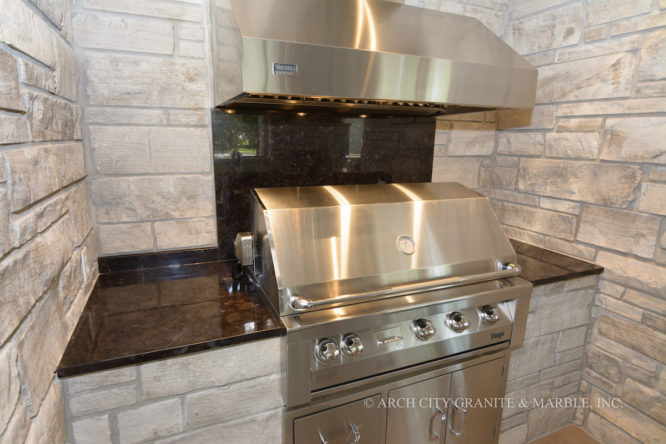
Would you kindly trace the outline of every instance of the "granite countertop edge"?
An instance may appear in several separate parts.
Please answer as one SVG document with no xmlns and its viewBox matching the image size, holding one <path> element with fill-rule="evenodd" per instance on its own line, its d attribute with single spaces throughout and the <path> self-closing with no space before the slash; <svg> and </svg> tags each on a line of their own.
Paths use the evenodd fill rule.
<svg viewBox="0 0 666 444">
<path fill-rule="evenodd" d="M 183 344 L 156 350 L 149 350 L 124 356 L 120 356 L 68 365 L 63 362 L 76 336 L 73 335 L 61 362 L 56 371 L 58 377 L 65 378 L 132 365 L 237 345 L 283 336 L 286 328 L 279 321 L 279 317 L 262 295 L 260 296 L 278 323 L 275 327 L 253 332 L 221 337 L 201 342 Z M 556 252 L 512 239 L 511 242 L 517 254 L 518 262 L 523 269 L 520 276 L 536 286 L 544 285 L 602 273 L 604 269 L 592 263 Z M 129 278 L 132 284 L 132 273 L 140 270 L 109 270 L 109 264 L 119 264 L 118 258 L 101 259 L 105 264 L 99 267 L 107 272 L 99 275 L 98 282 L 107 278 L 113 279 L 115 274 L 123 279 Z M 191 250 L 173 257 L 185 257 L 190 258 L 205 257 L 213 262 L 214 254 L 207 250 L 198 250 L 195 255 Z M 135 257 L 128 256 L 122 258 L 121 263 L 138 263 Z M 182 266 L 196 266 L 201 264 L 189 263 Z M 179 267 L 172 262 L 171 267 Z"/>
</svg>

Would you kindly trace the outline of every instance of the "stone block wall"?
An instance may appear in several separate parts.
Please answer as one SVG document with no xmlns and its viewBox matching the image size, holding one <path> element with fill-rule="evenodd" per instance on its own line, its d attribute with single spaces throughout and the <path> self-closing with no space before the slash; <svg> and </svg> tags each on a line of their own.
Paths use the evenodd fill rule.
<svg viewBox="0 0 666 444">
<path fill-rule="evenodd" d="M 0 0 L 0 443 L 64 442 L 65 428 L 60 388 L 54 379 L 54 372 L 97 276 L 97 248 L 89 199 L 80 121 L 77 60 L 72 43 L 70 4 L 68 0 Z"/>
<path fill-rule="evenodd" d="M 473 114 L 439 122 L 436 140 L 433 181 L 458 180 L 490 196 L 508 235 L 517 239 L 598 263 L 606 268 L 592 308 L 593 324 L 586 352 L 581 394 L 593 400 L 613 396 L 621 398 L 622 408 L 594 408 L 581 410 L 575 420 L 601 441 L 612 443 L 660 442 L 666 434 L 666 299 L 666 75 L 666 2 L 654 0 L 620 0 L 554 1 L 511 0 L 501 36 L 539 70 L 536 105 L 533 110 Z"/>
<path fill-rule="evenodd" d="M 580 395 L 580 387 L 584 369 L 585 344 L 591 333 L 592 318 L 591 311 L 597 286 L 598 276 L 588 276 L 580 278 L 535 287 L 531 298 L 524 344 L 511 352 L 505 397 L 512 399 L 515 405 L 504 409 L 499 444 L 517 444 L 527 442 L 548 434 L 575 421 L 576 408 L 557 406 L 557 402 L 564 406 L 568 399 L 572 406 Z"/>
<path fill-rule="evenodd" d="M 463 15 L 476 18 L 486 25 L 489 29 L 497 35 L 501 37 L 509 17 L 509 10 L 510 0 L 397 0 L 399 3 L 436 10 L 444 12 Z"/>
<path fill-rule="evenodd" d="M 71 444 L 135 443 L 148 441 L 161 444 L 181 442 L 206 444 L 217 442 L 260 444 L 281 442 L 282 436 L 280 365 L 281 338 L 274 338 L 168 359 L 63 379 L 62 383 L 66 407 L 68 439 Z"/>
<path fill-rule="evenodd" d="M 72 24 L 74 40 L 81 60 L 80 70 L 83 118 L 83 134 L 87 149 L 94 215 L 98 229 L 100 256 L 216 245 L 216 234 L 210 110 L 210 59 L 208 0 L 190 0 L 183 2 L 168 0 L 137 2 L 129 0 L 74 0 Z"/>
</svg>

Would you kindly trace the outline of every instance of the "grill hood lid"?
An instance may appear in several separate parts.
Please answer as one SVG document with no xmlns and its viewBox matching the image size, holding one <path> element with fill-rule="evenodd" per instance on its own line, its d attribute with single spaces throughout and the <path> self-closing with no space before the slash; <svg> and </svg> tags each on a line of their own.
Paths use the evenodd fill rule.
<svg viewBox="0 0 666 444">
<path fill-rule="evenodd" d="M 213 2 L 215 104 L 227 108 L 257 107 L 306 111 L 316 109 L 333 110 L 339 112 L 405 115 L 437 115 L 503 108 L 533 108 L 536 92 L 537 70 L 476 19 L 380 0 L 229 0 L 232 10 L 222 1 Z"/>
<path fill-rule="evenodd" d="M 493 211 L 488 198 L 457 183 L 405 183 L 399 184 L 352 185 L 271 188 L 254 188 L 252 230 L 255 252 L 253 275 L 281 315 L 321 306 L 331 307 L 361 300 L 369 300 L 512 276 L 517 274 L 516 255 Z"/>
</svg>

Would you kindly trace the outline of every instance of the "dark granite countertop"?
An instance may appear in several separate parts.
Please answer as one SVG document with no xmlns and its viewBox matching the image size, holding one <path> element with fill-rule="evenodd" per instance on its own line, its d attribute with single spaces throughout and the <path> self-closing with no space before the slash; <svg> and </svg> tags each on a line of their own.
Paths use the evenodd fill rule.
<svg viewBox="0 0 666 444">
<path fill-rule="evenodd" d="M 217 248 L 147 255 L 100 259 L 100 276 L 78 323 L 57 370 L 58 377 L 66 377 L 267 338 L 280 336 L 284 330 L 277 315 L 265 299 L 245 278 L 234 279 L 232 271 L 233 261 L 217 261 Z M 591 263 L 518 241 L 512 240 L 522 271 L 521 277 L 539 285 L 601 273 L 603 268 Z"/>
<path fill-rule="evenodd" d="M 511 239 L 511 242 L 518 256 L 518 263 L 522 268 L 521 277 L 532 282 L 533 285 L 539 285 L 572 279 L 588 275 L 600 274 L 604 271 L 603 267 L 569 256 L 519 241 Z"/>
<path fill-rule="evenodd" d="M 278 317 L 262 295 L 258 293 L 246 279 L 235 280 L 232 276 L 233 262 L 216 262 L 189 264 L 101 274 L 74 332 L 57 370 L 58 377 L 66 377 L 169 357 L 266 338 L 280 336 L 284 330 Z"/>
</svg>

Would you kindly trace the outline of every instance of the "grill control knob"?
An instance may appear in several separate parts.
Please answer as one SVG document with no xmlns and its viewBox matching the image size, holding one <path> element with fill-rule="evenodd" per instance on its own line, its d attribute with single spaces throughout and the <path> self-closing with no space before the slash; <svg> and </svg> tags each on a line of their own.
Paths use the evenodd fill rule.
<svg viewBox="0 0 666 444">
<path fill-rule="evenodd" d="M 344 356 L 351 358 L 359 356 L 363 352 L 364 347 L 359 336 L 355 334 L 348 334 L 343 337 L 340 347 Z"/>
<path fill-rule="evenodd" d="M 412 330 L 415 336 L 420 340 L 425 341 L 431 338 L 436 333 L 436 329 L 431 321 L 422 318 L 414 321 L 412 325 Z"/>
<path fill-rule="evenodd" d="M 318 342 L 315 348 L 315 357 L 318 362 L 325 365 L 329 364 L 337 359 L 340 353 L 339 349 L 335 341 L 328 339 L 323 339 Z"/>
<path fill-rule="evenodd" d="M 447 323 L 449 327 L 455 332 L 460 333 L 469 328 L 469 322 L 465 319 L 464 315 L 460 312 L 455 311 L 448 315 Z"/>
<path fill-rule="evenodd" d="M 484 323 L 490 324 L 494 323 L 499 320 L 499 313 L 498 315 L 497 310 L 494 306 L 488 305 L 484 305 L 481 310 L 481 317 Z"/>
</svg>

